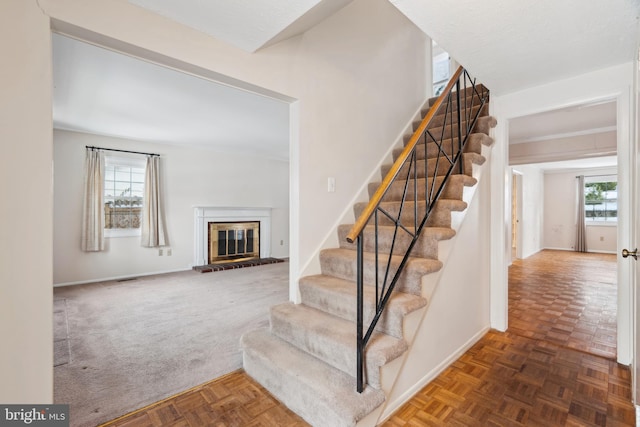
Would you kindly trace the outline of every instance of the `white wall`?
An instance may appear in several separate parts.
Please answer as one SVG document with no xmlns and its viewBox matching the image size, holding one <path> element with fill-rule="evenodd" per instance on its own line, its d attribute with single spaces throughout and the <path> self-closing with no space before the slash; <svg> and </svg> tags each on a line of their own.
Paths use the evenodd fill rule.
<svg viewBox="0 0 640 427">
<path fill-rule="evenodd" d="M 597 174 L 617 174 L 617 169 L 597 169 L 562 171 L 557 172 L 547 171 L 544 176 L 544 202 L 546 207 L 544 215 L 544 247 L 550 249 L 573 250 L 575 246 L 576 226 L 576 176 L 582 174 L 586 175 Z M 588 252 L 596 252 L 615 253 L 617 246 L 617 225 L 595 225 L 587 223 L 586 234 Z"/>
<path fill-rule="evenodd" d="M 148 143 L 75 132 L 54 130 L 54 245 L 53 284 L 64 284 L 187 269 L 192 266 L 194 257 L 194 206 L 236 207 L 271 207 L 272 217 L 270 251 L 273 257 L 288 257 L 289 210 L 288 163 L 244 154 L 225 153 L 199 149 L 186 149 L 178 146 Z M 106 252 L 88 253 L 80 251 L 80 225 L 82 210 L 81 198 L 82 194 L 85 145 L 157 153 L 161 155 L 162 180 L 164 191 L 164 205 L 171 256 L 159 256 L 158 249 L 140 247 L 140 237 L 107 238 Z"/>
<path fill-rule="evenodd" d="M 535 166 L 525 165 L 520 165 L 512 169 L 520 173 L 519 177 L 522 186 L 521 211 L 522 215 L 521 220 L 519 243 L 521 247 L 519 251 L 523 258 L 533 255 L 542 249 L 544 218 L 544 214 L 548 205 L 544 202 L 543 172 Z"/>
<path fill-rule="evenodd" d="M 121 0 L 94 2 L 79 0 L 10 0 L 0 3 L 2 27 L 8 36 L 3 38 L 2 49 L 8 59 L 2 67 L 1 89 L 4 102 L 2 134 L 3 144 L 11 144 L 0 160 L 6 182 L 16 182 L 20 184 L 3 190 L 2 243 L 3 256 L 1 312 L 5 346 L 0 357 L 0 401 L 42 402 L 52 400 L 52 344 L 51 307 L 53 212 L 52 205 L 51 66 L 50 25 L 60 31 L 203 76 L 255 89 L 289 101 L 295 99 L 297 121 L 292 126 L 291 186 L 300 190 L 291 199 L 291 249 L 291 268 L 294 281 L 301 266 L 316 255 L 317 249 L 346 205 L 351 200 L 409 117 L 424 100 L 426 89 L 425 35 L 385 0 L 356 0 L 302 36 L 290 39 L 253 54 L 249 54 L 192 29 Z M 336 193 L 326 193 L 327 176 L 336 177 Z"/>
<path fill-rule="evenodd" d="M 4 57 L 0 73 L 0 137 L 2 147 L 0 162 L 0 201 L 0 323 L 0 336 L 2 340 L 0 355 L 0 401 L 4 404 L 51 403 L 53 398 L 52 301 L 51 281 L 52 269 L 52 202 L 51 73 L 49 21 L 33 1 L 8 0 L 2 2 L 0 8 L 0 25 L 3 35 L 0 39 L 0 51 Z"/>
<path fill-rule="evenodd" d="M 429 303 L 411 348 L 386 403 L 383 417 L 388 417 L 405 402 L 438 375 L 443 370 L 486 333 L 490 326 L 490 274 L 489 227 L 485 226 L 490 222 L 490 195 L 489 158 L 471 201 L 464 215 L 464 219 L 453 241 L 440 242 L 440 250 L 447 246 L 448 257 L 444 258 L 444 265 L 437 285 L 432 295 L 428 296 Z"/>
</svg>

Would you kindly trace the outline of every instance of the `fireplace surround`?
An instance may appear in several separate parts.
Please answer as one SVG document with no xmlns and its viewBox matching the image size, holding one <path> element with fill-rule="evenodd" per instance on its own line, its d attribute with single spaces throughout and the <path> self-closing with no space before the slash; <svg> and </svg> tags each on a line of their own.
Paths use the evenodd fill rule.
<svg viewBox="0 0 640 427">
<path fill-rule="evenodd" d="M 259 254 L 255 253 L 261 258 L 265 258 L 270 257 L 271 239 L 271 208 L 241 207 L 208 207 L 200 206 L 194 208 L 194 262 L 193 266 L 209 265 L 209 223 L 234 223 L 255 222 L 259 223 L 259 236 L 257 236 L 259 241 Z"/>
</svg>

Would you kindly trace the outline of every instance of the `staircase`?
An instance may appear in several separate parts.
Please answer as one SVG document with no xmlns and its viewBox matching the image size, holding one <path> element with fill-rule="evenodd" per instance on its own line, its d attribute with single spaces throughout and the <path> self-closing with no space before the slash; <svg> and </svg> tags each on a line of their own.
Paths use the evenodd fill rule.
<svg viewBox="0 0 640 427">
<path fill-rule="evenodd" d="M 356 392 L 357 260 L 356 246 L 346 239 L 354 225 L 342 225 L 337 229 L 341 247 L 323 250 L 320 254 L 321 274 L 300 278 L 301 304 L 286 303 L 272 307 L 270 313 L 270 328 L 252 331 L 242 336 L 244 370 L 276 397 L 313 426 L 337 426 L 375 425 L 387 392 L 391 389 L 406 352 L 410 350 L 413 337 L 426 307 L 430 291 L 423 286 L 423 278 L 440 270 L 444 264 L 438 257 L 439 242 L 453 238 L 456 233 L 452 226 L 452 212 L 464 211 L 468 205 L 463 199 L 464 190 L 477 184 L 473 175 L 474 165 L 483 165 L 482 147 L 491 145 L 490 129 L 496 124 L 485 105 L 479 108 L 479 116 L 470 132 L 461 160 L 462 168 L 449 176 L 438 201 L 434 204 L 425 226 L 417 240 L 364 352 L 362 372 L 366 383 L 361 393 Z M 422 142 L 415 146 L 416 161 L 412 168 L 407 162 L 400 168 L 395 180 L 381 199 L 380 207 L 391 216 L 399 218 L 407 230 L 416 230 L 415 212 L 423 216 L 427 209 L 424 189 L 432 184 L 439 185 L 445 178 L 446 169 L 438 158 L 444 152 L 451 156 L 450 142 L 456 142 L 457 119 L 440 108 L 437 114 L 432 113 L 427 129 L 441 137 L 441 148 L 434 142 Z M 375 226 L 369 224 L 362 229 L 362 281 L 369 285 L 385 273 L 384 267 L 376 264 L 376 253 L 390 261 L 391 275 L 395 272 L 412 240 L 409 234 L 398 231 L 394 221 L 385 215 L 378 215 L 377 238 Z M 366 328 L 374 317 L 380 296 L 374 286 L 363 286 L 363 320 Z M 430 107 L 437 101 L 434 97 L 421 112 L 422 117 L 413 124 L 413 131 L 419 128 Z M 366 211 L 368 203 L 358 203 L 353 207 L 357 219 Z M 381 183 L 374 182 L 368 186 L 371 198 Z M 394 161 L 403 154 L 404 146 L 393 150 Z M 386 177 L 393 165 L 384 165 L 381 176 Z M 404 139 L 405 144 L 411 143 L 412 131 Z M 417 201 L 412 201 L 417 191 Z"/>
</svg>

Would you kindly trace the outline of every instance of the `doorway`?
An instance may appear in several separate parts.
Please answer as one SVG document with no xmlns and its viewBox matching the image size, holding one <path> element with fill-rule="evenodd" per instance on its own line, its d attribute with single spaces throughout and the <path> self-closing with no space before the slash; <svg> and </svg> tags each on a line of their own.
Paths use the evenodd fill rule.
<svg viewBox="0 0 640 427">
<path fill-rule="evenodd" d="M 494 227 L 494 249 L 501 254 L 493 261 L 492 268 L 495 280 L 492 292 L 496 305 L 492 312 L 492 322 L 497 329 L 506 330 L 508 322 L 508 269 L 511 245 L 501 246 L 510 241 L 511 231 L 510 211 L 511 199 L 510 164 L 538 163 L 581 157 L 585 158 L 596 155 L 616 155 L 618 162 L 618 179 L 621 184 L 619 197 L 622 202 L 619 207 L 619 221 L 617 235 L 617 254 L 624 247 L 629 245 L 631 216 L 630 206 L 634 200 L 630 190 L 633 169 L 631 165 L 634 157 L 630 136 L 631 105 L 630 94 L 625 85 L 629 77 L 623 70 L 613 69 L 607 71 L 607 77 L 590 75 L 578 76 L 570 81 L 551 85 L 542 92 L 537 88 L 524 91 L 513 96 L 506 96 L 498 100 L 499 110 L 505 112 L 503 116 L 498 116 L 497 137 L 509 142 L 500 154 L 501 169 L 508 173 L 507 179 L 500 179 L 496 173 L 492 186 L 506 196 L 500 205 L 491 214 L 503 219 L 507 226 L 502 229 Z M 539 138 L 535 141 L 541 149 L 536 152 L 527 152 L 529 147 L 522 144 L 513 145 L 510 140 L 511 127 L 515 119 L 540 113 L 565 109 L 569 102 L 574 108 L 610 103 L 614 106 L 614 124 L 600 127 L 601 133 L 614 132 L 614 136 L 607 141 L 594 139 L 599 135 L 592 134 L 591 144 L 576 144 L 572 153 L 559 151 L 557 141 L 546 138 Z M 618 259 L 616 264 L 618 293 L 617 338 L 617 361 L 628 366 L 632 359 L 632 323 L 633 313 L 631 299 L 630 265 Z M 569 93 L 581 93 L 584 101 L 568 100 Z M 589 133 L 575 133 L 563 135 L 568 139 Z M 620 79 L 615 84 L 609 77 Z"/>
</svg>

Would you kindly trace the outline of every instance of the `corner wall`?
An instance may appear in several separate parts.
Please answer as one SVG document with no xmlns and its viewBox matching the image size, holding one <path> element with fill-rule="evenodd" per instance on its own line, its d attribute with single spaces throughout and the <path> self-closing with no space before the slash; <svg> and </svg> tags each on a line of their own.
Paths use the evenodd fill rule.
<svg viewBox="0 0 640 427">
<path fill-rule="evenodd" d="M 52 234 L 53 230 L 51 106 L 52 98 L 49 21 L 34 1 L 5 0 L 0 7 L 0 25 L 3 35 L 0 39 L 0 50 L 4 56 L 0 70 L 0 138 L 4 150 L 0 158 L 0 175 L 2 182 L 0 189 L 0 219 L 0 333 L 2 340 L 0 355 L 0 401 L 4 404 L 51 403 L 53 399 L 52 272 Z"/>
<path fill-rule="evenodd" d="M 155 144 L 76 132 L 54 130 L 54 199 L 53 284 L 65 284 L 188 269 L 192 266 L 194 258 L 194 206 L 240 207 L 270 207 L 272 216 L 270 252 L 273 257 L 288 257 L 289 234 L 289 162 L 268 159 L 244 154 L 225 153 L 163 144 Z M 107 238 L 106 251 L 94 253 L 81 252 L 80 243 L 82 206 L 81 201 L 83 181 L 85 145 L 157 153 L 161 154 L 161 166 L 165 215 L 171 256 L 159 256 L 158 248 L 141 248 L 139 236 L 129 237 Z"/>
</svg>

